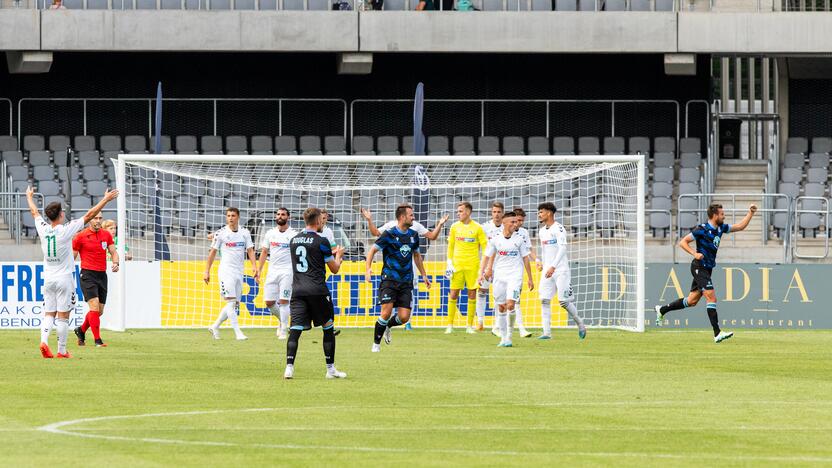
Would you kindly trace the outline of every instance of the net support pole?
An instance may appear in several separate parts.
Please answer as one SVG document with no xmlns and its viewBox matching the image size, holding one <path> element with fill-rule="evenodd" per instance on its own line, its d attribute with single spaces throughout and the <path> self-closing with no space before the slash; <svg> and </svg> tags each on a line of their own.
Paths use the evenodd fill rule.
<svg viewBox="0 0 832 468">
<path fill-rule="evenodd" d="M 126 327 L 126 310 L 127 306 L 126 287 L 126 274 L 127 264 L 125 256 L 126 252 L 126 244 L 128 236 L 127 231 L 126 188 L 126 165 L 122 155 L 118 156 L 116 167 L 117 188 L 119 192 L 117 199 L 117 235 L 120 240 L 117 247 L 117 250 L 121 265 L 117 274 L 117 284 L 119 300 L 115 328 L 119 331 L 124 331 Z"/>
<path fill-rule="evenodd" d="M 637 332 L 644 332 L 645 326 L 645 236 L 645 159 L 640 156 L 637 163 L 637 185 L 636 189 L 637 193 L 637 231 L 636 229 L 637 243 L 636 283 L 636 315 L 637 319 L 636 328 Z"/>
</svg>

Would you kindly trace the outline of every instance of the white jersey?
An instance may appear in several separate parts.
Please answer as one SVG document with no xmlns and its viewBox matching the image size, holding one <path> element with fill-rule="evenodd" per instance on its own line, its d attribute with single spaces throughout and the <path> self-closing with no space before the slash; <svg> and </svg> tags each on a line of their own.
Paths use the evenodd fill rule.
<svg viewBox="0 0 832 468">
<path fill-rule="evenodd" d="M 219 274 L 225 276 L 229 275 L 242 277 L 244 273 L 244 263 L 246 258 L 247 250 L 254 247 L 249 230 L 240 226 L 236 232 L 225 226 L 216 233 L 211 244 L 211 248 L 222 251 L 219 267 Z"/>
<path fill-rule="evenodd" d="M 74 260 L 72 248 L 72 242 L 75 235 L 83 229 L 85 224 L 83 218 L 74 220 L 64 225 L 51 226 L 41 215 L 35 218 L 36 229 L 41 241 L 42 250 L 44 257 L 44 278 L 45 282 L 69 275 L 70 277 L 74 272 Z"/>
<path fill-rule="evenodd" d="M 522 237 L 515 232 L 509 239 L 502 234 L 494 237 L 488 244 L 486 251 L 487 256 L 496 254 L 493 266 L 492 265 L 494 281 L 502 279 L 515 278 L 523 279 L 524 265 L 523 258 L 527 257 L 530 251 Z"/>
<path fill-rule="evenodd" d="M 529 250 L 531 250 L 532 247 L 530 235 L 527 229 L 523 227 L 521 227 L 517 230 L 517 234 L 520 235 Z"/>
<path fill-rule="evenodd" d="M 425 226 L 418 222 L 414 221 L 413 225 L 410 227 L 420 235 L 423 236 L 430 232 Z M 398 225 L 397 221 L 389 221 L 377 229 L 382 233 L 395 227 Z"/>
<path fill-rule="evenodd" d="M 502 230 L 502 225 L 497 225 L 491 220 L 482 225 L 485 232 L 486 236 L 489 242 L 493 237 L 501 234 Z"/>
<path fill-rule="evenodd" d="M 569 267 L 567 252 L 567 234 L 565 229 L 560 223 L 556 222 L 549 227 L 543 225 L 538 232 L 538 236 L 541 246 L 541 253 L 544 269 L 553 266 L 558 270 L 565 269 Z"/>
<path fill-rule="evenodd" d="M 265 233 L 261 241 L 260 246 L 261 249 L 268 249 L 269 253 L 269 276 L 273 276 L 276 272 L 292 272 L 292 265 L 290 251 L 290 240 L 298 233 L 289 226 L 285 231 L 281 232 L 276 226 Z"/>
<path fill-rule="evenodd" d="M 337 245 L 333 231 L 327 226 L 326 225 L 320 233 L 320 235 L 328 240 L 331 248 L 334 249 Z"/>
</svg>

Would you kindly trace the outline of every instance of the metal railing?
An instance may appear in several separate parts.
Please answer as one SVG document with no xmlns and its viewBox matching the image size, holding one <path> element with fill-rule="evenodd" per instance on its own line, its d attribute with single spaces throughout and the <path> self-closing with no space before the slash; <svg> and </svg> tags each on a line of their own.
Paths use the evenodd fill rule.
<svg viewBox="0 0 832 468">
<path fill-rule="evenodd" d="M 311 128 L 318 126 L 323 134 L 347 136 L 347 103 L 342 99 L 310 98 L 204 98 L 165 98 L 163 102 L 166 119 L 164 123 L 166 134 L 177 135 L 230 135 L 234 134 L 295 135 L 306 134 L 294 129 Z M 21 98 L 18 102 L 18 135 L 51 134 L 42 127 L 43 121 L 37 114 L 60 113 L 61 124 L 76 131 L 62 133 L 80 135 L 141 134 L 151 138 L 155 111 L 155 98 Z M 176 120 L 177 113 L 187 113 L 187 118 Z M 309 114 L 315 115 L 317 122 L 310 122 Z M 321 108 L 326 108 L 329 118 L 322 114 Z M 132 125 L 142 125 L 141 131 L 135 130 Z M 129 113 L 130 122 L 122 122 Z M 192 118 L 201 115 L 205 116 L 204 120 Z M 255 128 L 242 129 L 244 124 Z M 104 118 L 112 114 L 112 120 Z M 98 118 L 89 117 L 94 113 Z"/>
<path fill-rule="evenodd" d="M 23 222 L 23 214 L 29 212 L 28 208 L 25 204 L 26 193 L 7 191 L 0 192 L 0 210 L 9 228 L 11 235 L 19 245 L 24 227 Z M 36 192 L 34 195 L 36 206 L 43 207 L 45 198 L 42 194 Z"/>
<path fill-rule="evenodd" d="M 829 254 L 829 240 L 830 226 L 829 217 L 830 213 L 829 206 L 829 200 L 824 197 L 804 196 L 800 196 L 795 199 L 794 220 L 794 240 L 792 253 L 795 258 L 812 259 L 820 259 L 827 258 Z M 824 250 L 822 255 L 813 255 L 800 252 L 798 239 L 800 238 L 799 233 L 801 229 L 803 215 L 816 215 L 823 220 L 819 225 L 818 230 L 823 229 Z M 807 201 L 817 201 L 819 207 L 825 206 L 825 209 L 812 208 L 808 209 L 802 208 L 802 204 Z"/>
<path fill-rule="evenodd" d="M 704 183 L 703 187 L 706 192 L 714 191 L 715 182 L 714 175 L 709 172 L 709 162 L 715 153 L 715 148 L 712 136 L 712 131 L 711 103 L 704 100 L 692 100 L 685 103 L 685 129 L 684 134 L 686 138 L 690 136 L 691 120 L 690 114 L 691 106 L 695 106 L 700 105 L 705 107 L 705 138 L 706 148 L 704 174 Z"/>
<path fill-rule="evenodd" d="M 465 119 L 470 129 L 477 131 L 463 134 L 475 136 L 504 135 L 504 132 L 489 133 L 489 125 L 494 116 L 511 112 L 521 112 L 523 116 L 539 125 L 545 123 L 545 128 L 541 127 L 541 131 L 528 136 L 560 136 L 552 133 L 552 116 L 558 110 L 557 106 L 564 106 L 562 116 L 569 117 L 569 113 L 582 112 L 603 115 L 609 119 L 606 136 L 616 136 L 616 122 L 622 119 L 620 113 L 625 106 L 656 105 L 668 108 L 668 116 L 675 116 L 675 135 L 677 146 L 681 130 L 680 111 L 680 103 L 673 100 L 561 100 L 529 99 L 525 100 L 497 99 L 425 99 L 425 104 L 434 104 L 433 108 L 426 107 L 426 122 L 431 112 L 438 113 L 444 112 L 439 108 L 445 107 L 444 111 L 458 121 Z M 401 114 L 404 121 L 410 121 L 408 116 L 412 111 L 413 99 L 357 99 L 350 102 L 350 139 L 356 135 L 387 134 L 391 135 L 410 134 L 412 130 L 402 134 L 404 130 L 390 129 L 386 131 L 369 131 L 366 127 L 370 122 L 377 124 L 379 112 L 385 115 L 394 115 Z M 588 108 L 577 111 L 573 107 L 582 105 Z M 609 106 L 601 110 L 600 106 Z M 600 108 L 591 109 L 592 105 Z M 373 110 L 373 106 L 380 107 Z"/>
<path fill-rule="evenodd" d="M 63 7 L 69 9 L 115 10 L 201 10 L 224 11 L 345 11 L 335 7 L 338 1 L 295 0 L 288 4 L 289 0 L 63 0 Z M 555 0 L 553 0 L 548 10 L 542 10 L 533 5 L 531 0 L 473 0 L 473 9 L 480 11 L 574 11 L 597 12 L 635 11 L 672 13 L 680 10 L 682 6 L 681 0 L 671 0 L 667 1 L 653 0 L 637 4 L 631 0 L 624 0 L 613 7 L 605 0 L 595 0 L 591 2 L 583 2 L 576 0 L 573 10 L 556 9 Z M 50 9 L 52 0 L 0 0 L 0 8 Z M 393 5 L 389 1 L 383 11 L 414 11 L 420 0 L 404 0 Z M 346 0 L 352 9 L 362 11 L 369 11 L 369 0 Z M 437 0 L 439 11 L 448 10 L 442 0 Z M 455 0 L 450 10 L 456 10 L 457 6 Z M 592 5 L 586 9 L 587 4 Z"/>
<path fill-rule="evenodd" d="M 673 262 L 677 261 L 676 260 L 676 256 L 675 241 L 676 236 L 674 235 L 675 231 L 673 227 L 674 226 L 673 219 L 673 210 L 669 209 L 665 210 L 659 209 L 645 209 L 644 211 L 647 218 L 645 225 L 645 229 L 652 229 L 648 227 L 650 226 L 649 220 L 650 214 L 655 213 L 660 213 L 667 214 L 670 221 L 670 224 L 668 230 L 668 238 L 669 242 L 668 247 L 670 250 L 671 257 Z"/>
<path fill-rule="evenodd" d="M 829 0 L 781 0 L 781 11 L 820 12 L 828 12 L 832 11 L 832 2 Z"/>
<path fill-rule="evenodd" d="M 792 216 L 794 207 L 794 200 L 786 194 L 778 193 L 701 193 L 699 194 L 682 194 L 678 196 L 677 214 L 689 213 L 698 214 L 698 221 L 703 221 L 709 204 L 713 198 L 730 199 L 730 205 L 723 208 L 727 218 L 728 224 L 735 224 L 737 220 L 737 214 L 743 214 L 748 211 L 747 207 L 737 208 L 736 198 L 746 198 L 756 198 L 760 200 L 757 212 L 763 216 L 761 235 L 761 243 L 766 246 L 769 240 L 770 215 L 775 214 L 787 214 L 787 222 L 783 247 L 783 261 L 788 262 L 791 243 L 790 237 Z M 681 201 L 686 198 L 693 199 L 697 201 L 697 208 L 680 208 Z M 775 208 L 777 199 L 787 200 L 789 208 Z M 731 235 L 731 245 L 735 247 L 736 237 Z M 680 238 L 681 232 L 685 227 L 678 225 Z"/>
</svg>

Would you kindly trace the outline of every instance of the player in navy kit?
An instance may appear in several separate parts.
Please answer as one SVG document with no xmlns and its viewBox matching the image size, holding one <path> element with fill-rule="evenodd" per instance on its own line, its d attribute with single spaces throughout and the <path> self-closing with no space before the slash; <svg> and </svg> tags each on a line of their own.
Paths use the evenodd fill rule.
<svg viewBox="0 0 832 468">
<path fill-rule="evenodd" d="M 384 231 L 367 254 L 365 280 L 371 282 L 373 257 L 380 249 L 383 253 L 382 279 L 378 292 L 378 302 L 381 306 L 380 315 L 375 326 L 373 352 L 379 352 L 382 335 L 388 345 L 391 341 L 391 329 L 396 326 L 406 324 L 410 318 L 414 285 L 413 266 L 415 264 L 428 288 L 430 288 L 430 282 L 427 276 L 419 249 L 420 244 L 418 232 L 411 228 L 414 222 L 413 208 L 407 205 L 400 205 L 395 212 L 397 226 Z M 398 311 L 393 314 L 394 306 Z"/>
<path fill-rule="evenodd" d="M 310 207 L 302 214 L 307 228 L 290 240 L 290 251 L 293 271 L 292 294 L 290 303 L 291 323 L 287 344 L 287 364 L 284 374 L 286 380 L 294 377 L 294 364 L 298 348 L 299 339 L 303 331 L 319 325 L 323 330 L 323 347 L 327 368 L 326 379 L 345 378 L 347 373 L 338 371 L 334 365 L 335 352 L 334 311 L 329 289 L 326 284 L 326 266 L 334 274 L 339 271 L 343 253 L 343 249 L 338 249 L 333 253 L 329 241 L 317 233 L 322 224 L 320 209 Z"/>
<path fill-rule="evenodd" d="M 713 328 L 715 344 L 733 336 L 733 332 L 724 332 L 720 330 L 717 309 L 717 300 L 711 278 L 712 271 L 716 264 L 716 256 L 723 234 L 738 232 L 746 229 L 757 209 L 756 205 L 751 205 L 748 212 L 740 222 L 734 225 L 724 223 L 724 212 L 721 204 L 712 204 L 707 209 L 708 222 L 697 226 L 678 243 L 679 247 L 686 252 L 694 257 L 691 266 L 693 280 L 690 292 L 687 298 L 680 298 L 664 306 L 655 306 L 656 316 L 656 325 L 660 327 L 663 317 L 669 312 L 695 306 L 704 294 L 707 301 L 707 310 L 710 322 Z M 697 242 L 695 251 L 689 244 L 693 241 Z"/>
</svg>

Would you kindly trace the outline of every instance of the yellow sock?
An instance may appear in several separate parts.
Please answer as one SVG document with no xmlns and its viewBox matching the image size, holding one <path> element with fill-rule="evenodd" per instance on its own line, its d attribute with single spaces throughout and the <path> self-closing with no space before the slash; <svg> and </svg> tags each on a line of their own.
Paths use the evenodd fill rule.
<svg viewBox="0 0 832 468">
<path fill-rule="evenodd" d="M 448 306 L 448 326 L 453 326 L 457 312 L 457 300 L 453 299 L 449 299 Z"/>
<path fill-rule="evenodd" d="M 476 311 L 477 299 L 469 299 L 468 303 L 467 312 L 467 327 L 473 327 L 474 323 L 474 319 L 476 318 Z"/>
</svg>

